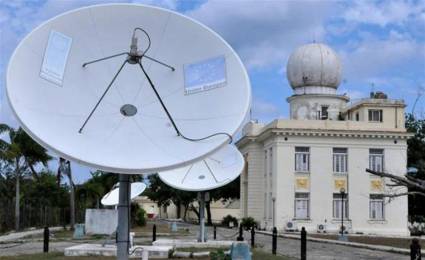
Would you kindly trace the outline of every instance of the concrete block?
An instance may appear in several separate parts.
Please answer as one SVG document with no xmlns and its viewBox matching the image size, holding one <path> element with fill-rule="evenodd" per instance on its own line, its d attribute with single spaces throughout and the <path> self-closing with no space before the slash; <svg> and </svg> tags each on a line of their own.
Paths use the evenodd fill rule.
<svg viewBox="0 0 425 260">
<path fill-rule="evenodd" d="M 109 209 L 86 209 L 85 218 L 85 228 L 86 234 L 92 235 L 94 234 L 105 235 L 109 235 L 116 231 L 118 220 L 118 214 L 117 210 Z"/>
</svg>

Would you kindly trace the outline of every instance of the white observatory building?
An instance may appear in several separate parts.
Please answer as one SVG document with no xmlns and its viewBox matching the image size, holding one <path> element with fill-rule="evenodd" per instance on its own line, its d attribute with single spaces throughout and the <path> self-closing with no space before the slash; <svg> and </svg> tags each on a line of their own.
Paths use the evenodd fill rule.
<svg viewBox="0 0 425 260">
<path fill-rule="evenodd" d="M 341 227 L 341 219 L 349 233 L 408 235 L 408 205 L 406 196 L 389 199 L 385 194 L 395 192 L 385 185 L 385 180 L 367 173 L 366 168 L 402 175 L 406 173 L 407 155 L 407 146 L 406 141 L 411 135 L 407 133 L 404 124 L 404 101 L 389 99 L 383 92 L 371 93 L 369 97 L 350 103 L 349 96 L 336 94 L 342 75 L 342 65 L 338 56 L 329 46 L 314 43 L 301 46 L 291 54 L 287 66 L 287 78 L 293 90 L 293 95 L 287 98 L 290 108 L 290 119 L 277 119 L 266 124 L 251 121 L 244 127 L 242 137 L 236 144 L 245 157 L 246 167 L 241 176 L 241 204 L 242 216 L 250 216 L 255 218 L 263 228 L 270 229 L 275 226 L 280 230 L 292 231 L 299 230 L 303 225 L 309 232 L 337 232 Z"/>
</svg>

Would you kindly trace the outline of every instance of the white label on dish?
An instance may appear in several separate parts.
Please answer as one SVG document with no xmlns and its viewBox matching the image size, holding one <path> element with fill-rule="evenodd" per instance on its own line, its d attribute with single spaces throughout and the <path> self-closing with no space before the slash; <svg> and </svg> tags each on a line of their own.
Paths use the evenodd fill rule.
<svg viewBox="0 0 425 260">
<path fill-rule="evenodd" d="M 72 38 L 69 37 L 61 33 L 55 31 L 51 31 L 50 34 L 45 52 L 43 61 L 40 73 L 40 77 L 41 77 L 58 85 L 62 85 L 66 65 L 72 42 Z"/>
<path fill-rule="evenodd" d="M 212 58 L 199 62 L 185 65 L 184 68 L 185 92 L 186 95 L 200 92 L 224 86 L 226 82 L 226 64 L 224 56 L 220 56 Z"/>
</svg>

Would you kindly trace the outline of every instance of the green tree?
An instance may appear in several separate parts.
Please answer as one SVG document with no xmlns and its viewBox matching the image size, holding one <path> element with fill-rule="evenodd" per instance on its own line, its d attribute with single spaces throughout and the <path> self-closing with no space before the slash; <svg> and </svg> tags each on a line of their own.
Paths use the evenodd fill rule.
<svg viewBox="0 0 425 260">
<path fill-rule="evenodd" d="M 240 195 L 240 176 L 230 183 L 226 185 L 213 190 L 209 190 L 210 196 L 210 201 L 206 202 L 205 206 L 207 213 L 207 225 L 212 225 L 212 219 L 210 205 L 211 201 L 217 201 L 221 200 L 226 201 L 230 200 L 239 199 Z"/>
<path fill-rule="evenodd" d="M 47 151 L 30 137 L 22 128 L 16 130 L 5 124 L 0 124 L 0 134 L 7 133 L 9 140 L 7 141 L 0 138 L 0 158 L 8 162 L 14 168 L 15 186 L 15 229 L 20 230 L 20 179 L 28 170 L 32 175 L 36 180 L 38 177 L 35 166 L 40 163 L 46 167 L 48 162 L 51 158 L 47 153 Z"/>
<path fill-rule="evenodd" d="M 407 141 L 408 147 L 408 167 L 412 167 L 417 169 L 417 173 L 410 173 L 410 176 L 417 180 L 422 181 L 423 186 L 425 186 L 424 180 L 425 180 L 425 119 L 417 119 L 411 114 L 406 115 L 406 127 L 408 132 L 414 133 L 414 136 Z M 425 197 L 423 196 L 409 195 L 409 216 L 425 216 Z M 411 191 L 419 191 L 419 189 L 412 188 Z"/>
<path fill-rule="evenodd" d="M 69 160 L 66 160 L 62 158 L 59 158 L 59 163 L 57 171 L 57 185 L 60 186 L 62 174 L 68 177 L 70 190 L 70 229 L 74 231 L 75 219 L 75 185 L 73 181 L 72 175 L 71 164 Z"/>
<path fill-rule="evenodd" d="M 181 207 L 184 206 L 184 213 L 183 217 L 185 220 L 187 211 L 191 203 L 195 200 L 197 196 L 196 192 L 192 192 L 179 190 L 173 188 L 167 185 L 159 178 L 157 174 L 148 176 L 149 182 L 149 188 L 145 192 L 146 196 L 153 201 L 155 201 L 160 207 L 165 206 L 170 206 L 171 202 L 175 204 L 177 209 L 177 218 L 181 218 Z"/>
<path fill-rule="evenodd" d="M 406 121 L 405 126 L 408 132 L 412 133 L 415 135 L 407 140 L 408 149 L 407 150 L 407 167 L 417 169 L 414 171 L 407 171 L 405 175 L 401 176 L 386 172 L 378 172 L 367 169 L 365 170 L 368 172 L 381 177 L 387 178 L 392 181 L 387 186 L 398 186 L 407 188 L 407 192 L 388 194 L 384 195 L 388 197 L 409 196 L 409 215 L 412 216 L 418 215 L 422 216 L 425 215 L 425 119 L 416 119 L 411 113 L 406 116 Z"/>
<path fill-rule="evenodd" d="M 184 208 L 184 215 L 183 217 L 185 220 L 187 211 L 190 208 L 197 214 L 199 219 L 199 212 L 195 207 L 191 207 L 192 203 L 197 199 L 197 192 L 185 191 L 175 189 L 167 185 L 156 175 L 149 175 L 149 182 L 150 184 L 148 189 L 145 193 L 151 200 L 156 202 L 160 206 L 168 206 L 172 202 L 176 205 L 177 211 L 177 217 L 180 218 L 181 206 L 185 207 Z M 236 199 L 239 198 L 240 190 L 240 179 L 239 177 L 232 182 L 222 187 L 212 190 L 208 191 L 210 194 L 210 201 L 205 203 L 205 207 L 207 212 L 207 224 L 212 226 L 212 218 L 211 214 L 210 205 L 211 201 L 226 200 Z"/>
</svg>

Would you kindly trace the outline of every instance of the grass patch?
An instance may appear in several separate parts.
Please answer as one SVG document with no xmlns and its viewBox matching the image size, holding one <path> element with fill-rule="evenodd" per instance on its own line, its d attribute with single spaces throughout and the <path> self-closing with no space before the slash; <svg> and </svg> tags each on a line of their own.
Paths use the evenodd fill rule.
<svg viewBox="0 0 425 260">
<path fill-rule="evenodd" d="M 207 248 L 209 247 L 203 248 L 192 247 L 188 248 L 179 248 L 175 249 L 178 251 L 187 252 L 201 252 L 210 251 L 208 252 L 216 251 L 220 249 L 225 251 L 230 249 L 230 247 L 226 247 L 218 248 L 217 247 L 211 248 Z"/>
<path fill-rule="evenodd" d="M 255 249 L 253 251 L 253 259 L 270 260 L 294 260 L 294 258 L 290 258 L 285 256 L 277 255 L 272 255 L 274 254 L 267 253 L 261 250 Z"/>
<path fill-rule="evenodd" d="M 390 247 L 404 248 L 408 249 L 410 248 L 411 240 L 413 240 L 408 238 L 386 237 L 381 237 L 375 236 L 377 237 L 367 236 L 350 236 L 349 234 L 348 239 L 349 242 L 353 242 L 373 245 L 392 246 Z M 332 234 L 309 234 L 310 237 L 326 239 L 333 240 L 338 240 L 338 235 Z M 425 240 L 421 239 L 419 239 L 422 248 L 425 248 Z"/>
<path fill-rule="evenodd" d="M 161 236 L 161 232 L 163 235 L 171 238 L 189 235 L 190 233 L 189 231 L 182 227 L 177 223 L 178 228 L 178 232 L 172 232 L 170 227 L 172 222 L 168 223 L 161 223 L 148 221 L 146 225 L 142 227 L 135 227 L 131 229 L 131 232 L 135 232 L 136 237 L 147 237 L 152 236 L 153 228 L 154 223 L 156 227 L 157 236 Z"/>
</svg>

